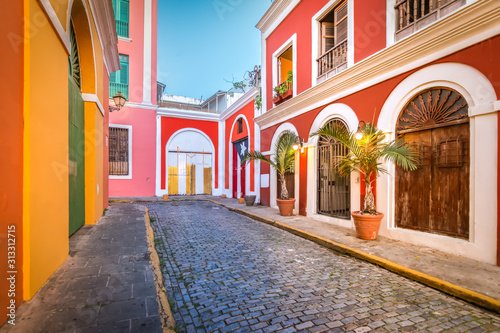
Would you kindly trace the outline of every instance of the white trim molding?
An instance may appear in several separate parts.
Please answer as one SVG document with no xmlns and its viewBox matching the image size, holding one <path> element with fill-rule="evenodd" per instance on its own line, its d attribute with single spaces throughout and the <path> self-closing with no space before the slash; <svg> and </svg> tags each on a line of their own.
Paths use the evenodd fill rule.
<svg viewBox="0 0 500 333">
<path fill-rule="evenodd" d="M 110 129 L 111 128 L 121 128 L 128 129 L 128 144 L 129 154 L 128 159 L 129 167 L 129 171 L 128 175 L 108 175 L 108 179 L 119 180 L 132 179 L 132 166 L 133 162 L 132 155 L 133 148 L 132 133 L 132 126 L 130 125 L 114 124 L 109 124 Z"/>
<path fill-rule="evenodd" d="M 292 46 L 293 78 L 292 84 L 293 86 L 293 96 L 297 96 L 297 84 L 298 80 L 297 69 L 297 35 L 295 32 L 291 37 L 274 52 L 272 56 L 272 80 L 273 84 L 271 94 L 273 94 L 273 89 L 281 83 L 278 77 L 278 58 L 288 49 Z"/>
<path fill-rule="evenodd" d="M 307 190 L 308 194 L 307 201 L 307 215 L 315 219 L 325 222 L 350 228 L 355 227 L 351 219 L 341 219 L 319 214 L 317 212 L 317 202 L 318 195 L 317 190 L 318 178 L 318 155 L 317 150 L 318 136 L 310 137 L 307 147 L 308 151 L 307 160 Z M 311 127 L 309 135 L 310 135 L 318 130 L 332 119 L 341 119 L 347 126 L 349 131 L 354 131 L 357 127 L 359 122 L 356 113 L 348 105 L 340 103 L 336 103 L 328 106 L 321 111 L 316 117 Z M 360 206 L 360 190 L 359 173 L 352 173 L 350 187 L 350 206 L 352 210 L 358 210 Z"/>
<path fill-rule="evenodd" d="M 228 108 L 223 112 L 220 115 L 220 120 L 224 121 L 240 110 L 244 107 L 251 101 L 255 100 L 255 98 L 258 94 L 259 92 L 258 88 L 254 87 L 251 87 L 253 88 L 249 90 L 234 103 Z"/>
<path fill-rule="evenodd" d="M 385 214 L 380 230 L 380 234 L 391 238 L 431 247 L 447 252 L 494 264 L 496 263 L 497 236 L 497 213 L 498 127 L 498 113 L 493 111 L 497 98 L 491 82 L 479 71 L 466 65 L 455 63 L 441 63 L 424 68 L 414 73 L 401 82 L 392 92 L 387 99 L 381 111 L 378 121 L 378 127 L 384 131 L 389 132 L 389 139 L 394 139 L 397 120 L 401 111 L 408 101 L 421 91 L 434 87 L 445 87 L 453 89 L 462 95 L 468 103 L 470 110 L 487 110 L 487 112 L 470 113 L 470 203 L 469 240 L 465 240 L 444 236 L 415 231 L 396 227 L 395 218 L 395 168 L 392 164 L 384 163 L 390 175 L 383 175 L 378 178 L 377 185 L 377 208 Z"/>
<path fill-rule="evenodd" d="M 500 34 L 500 26 L 497 19 L 500 15 L 500 7 L 496 1 L 478 0 L 470 5 L 461 7 L 454 12 L 383 50 L 368 57 L 319 84 L 308 89 L 292 99 L 264 113 L 255 119 L 259 126 L 263 129 L 279 124 L 303 113 L 328 104 L 342 98 L 419 67 Z"/>
<path fill-rule="evenodd" d="M 261 19 L 256 26 L 263 34 L 265 40 L 281 23 L 302 0 L 277 0 L 273 2 L 273 3 Z"/>
<path fill-rule="evenodd" d="M 277 196 L 277 174 L 276 170 L 272 167 L 270 167 L 270 182 L 269 186 L 270 190 L 270 206 L 277 209 L 278 207 L 276 202 Z M 271 143 L 271 151 L 273 151 L 273 148 L 280 137 L 284 131 L 289 130 L 293 132 L 298 135 L 298 132 L 294 125 L 290 123 L 282 123 L 276 130 L 273 135 Z M 299 210 L 299 185 L 300 184 L 296 183 L 294 196 L 296 199 L 295 203 L 295 207 L 293 213 L 297 214 Z M 270 155 L 269 158 L 273 157 L 271 152 L 267 152 L 263 155 Z"/>
<path fill-rule="evenodd" d="M 233 188 L 234 184 L 233 183 L 233 139 L 232 135 L 237 122 L 240 118 L 244 120 L 246 125 L 248 135 L 247 135 L 249 147 L 247 147 L 249 152 L 250 149 L 251 137 L 250 127 L 249 122 L 245 115 L 239 114 L 234 120 L 232 125 L 227 143 L 229 159 L 228 158 L 229 164 L 228 168 L 229 174 L 229 193 L 228 197 L 232 198 Z M 250 188 L 250 168 L 245 168 L 245 190 Z M 239 197 L 241 193 L 241 186 L 239 174 L 238 173 L 237 196 Z M 247 190 L 247 195 L 251 191 Z M 239 161 L 239 157 L 238 155 L 238 163 Z M 242 167 L 240 166 L 238 170 Z"/>
<path fill-rule="evenodd" d="M 104 118 L 105 114 L 105 111 L 97 95 L 95 94 L 82 93 L 82 97 L 85 102 L 88 102 L 95 103 Z"/>
<path fill-rule="evenodd" d="M 50 22 L 57 33 L 59 38 L 63 44 L 68 55 L 72 54 L 71 53 L 71 48 L 69 35 L 66 32 L 58 17 L 49 0 L 38 0 L 38 1 L 45 13 Z"/>
<path fill-rule="evenodd" d="M 152 88 L 151 82 L 152 78 L 152 25 L 153 20 L 152 15 L 152 0 L 144 0 L 144 39 L 143 80 L 143 103 L 147 105 L 152 105 L 152 92 L 151 88 Z"/>
<path fill-rule="evenodd" d="M 220 120 L 218 114 L 214 114 L 200 111 L 184 110 L 179 109 L 167 108 L 161 107 L 157 109 L 157 114 L 164 117 L 172 117 L 184 119 L 200 120 L 205 121 L 210 121 L 217 122 Z"/>
</svg>

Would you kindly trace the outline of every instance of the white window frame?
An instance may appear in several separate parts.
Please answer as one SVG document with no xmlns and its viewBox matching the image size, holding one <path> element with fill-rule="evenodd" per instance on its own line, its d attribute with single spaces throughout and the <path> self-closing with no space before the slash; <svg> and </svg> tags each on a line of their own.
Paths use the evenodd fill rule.
<svg viewBox="0 0 500 333">
<path fill-rule="evenodd" d="M 131 125 L 109 124 L 110 129 L 111 128 L 117 128 L 128 129 L 128 150 L 129 148 L 128 161 L 129 167 L 128 171 L 128 175 L 108 175 L 109 179 L 132 179 L 132 148 L 132 127 Z M 109 164 L 108 166 L 108 172 L 109 170 Z"/>
<path fill-rule="evenodd" d="M 292 47 L 293 59 L 293 79 L 292 83 L 293 89 L 293 97 L 297 96 L 297 83 L 298 79 L 297 70 L 297 34 L 295 33 L 281 46 L 273 53 L 272 64 L 272 80 L 273 84 L 271 88 L 271 96 L 273 96 L 274 91 L 274 87 L 281 83 L 278 77 L 278 62 L 279 58 L 288 48 Z"/>
<path fill-rule="evenodd" d="M 318 65 L 316 60 L 320 56 L 319 52 L 320 46 L 320 35 L 321 25 L 320 21 L 337 6 L 345 0 L 330 0 L 324 7 L 313 16 L 311 21 L 312 27 L 311 31 L 312 33 L 312 57 L 311 61 L 312 71 L 312 86 L 318 85 Z M 354 66 L 354 4 L 352 0 L 347 0 L 348 10 L 347 18 L 348 22 L 348 34 L 347 41 L 348 45 L 347 68 Z"/>
</svg>

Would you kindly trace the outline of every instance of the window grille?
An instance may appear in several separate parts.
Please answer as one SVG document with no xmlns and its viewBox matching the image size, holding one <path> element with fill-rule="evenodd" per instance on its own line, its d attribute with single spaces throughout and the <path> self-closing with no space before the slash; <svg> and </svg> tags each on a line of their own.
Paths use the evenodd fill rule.
<svg viewBox="0 0 500 333">
<path fill-rule="evenodd" d="M 129 130 L 125 128 L 121 128 L 109 127 L 109 175 L 113 175 L 124 176 L 129 175 Z"/>
</svg>

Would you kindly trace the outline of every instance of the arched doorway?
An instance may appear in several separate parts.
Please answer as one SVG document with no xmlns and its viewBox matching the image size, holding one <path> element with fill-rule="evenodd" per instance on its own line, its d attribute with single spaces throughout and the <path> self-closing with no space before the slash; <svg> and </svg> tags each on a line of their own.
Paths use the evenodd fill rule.
<svg viewBox="0 0 500 333">
<path fill-rule="evenodd" d="M 69 236 L 74 233 L 85 224 L 85 143 L 84 102 L 81 91 L 82 86 L 79 51 L 77 40 L 72 22 L 70 28 L 71 53 L 69 58 L 68 99 L 69 124 L 68 133 L 68 144 L 69 150 L 68 154 L 69 176 Z"/>
<path fill-rule="evenodd" d="M 405 106 L 399 116 L 396 128 L 397 136 L 413 146 L 418 152 L 418 169 L 414 171 L 405 171 L 400 168 L 396 168 L 395 202 L 396 200 L 395 220 L 397 227 L 438 234 L 465 239 L 469 239 L 469 201 L 470 157 L 468 105 L 463 96 L 454 90 L 447 88 L 435 87 L 424 91 L 413 97 Z"/>
<path fill-rule="evenodd" d="M 327 137 L 321 136 L 318 141 L 318 184 L 317 189 L 318 193 L 317 208 L 317 214 L 346 219 L 350 219 L 350 175 L 346 177 L 339 175 L 338 163 L 341 158 L 348 154 L 348 149 L 341 143 L 333 139 Z M 346 123 L 339 119 L 332 119 L 327 123 L 333 126 L 339 126 L 347 129 Z"/>
<path fill-rule="evenodd" d="M 174 134 L 167 144 L 167 149 L 168 187 L 168 191 L 169 195 L 187 195 L 208 194 L 212 194 L 212 176 L 214 148 L 209 138 L 199 131 L 192 129 L 187 129 L 175 134 Z"/>
</svg>

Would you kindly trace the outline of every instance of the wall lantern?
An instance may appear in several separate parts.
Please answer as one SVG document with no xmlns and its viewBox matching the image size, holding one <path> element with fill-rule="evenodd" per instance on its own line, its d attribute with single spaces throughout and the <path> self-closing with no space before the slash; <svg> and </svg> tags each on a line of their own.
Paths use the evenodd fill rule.
<svg viewBox="0 0 500 333">
<path fill-rule="evenodd" d="M 300 148 L 301 149 L 301 153 L 305 152 L 304 151 L 304 139 L 300 139 L 299 137 L 299 141 L 298 143 L 294 143 L 292 146 L 293 150 L 296 151 Z"/>
<path fill-rule="evenodd" d="M 109 106 L 109 112 L 118 111 L 124 106 L 126 102 L 126 98 L 122 95 L 120 91 L 118 91 L 116 95 L 113 96 L 113 100 L 115 104 L 115 106 Z"/>
<path fill-rule="evenodd" d="M 363 138 L 363 134 L 361 128 L 363 126 L 366 124 L 365 121 L 361 120 L 358 124 L 357 132 L 355 134 L 355 139 L 359 141 L 360 140 Z"/>
</svg>

